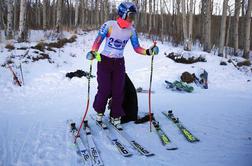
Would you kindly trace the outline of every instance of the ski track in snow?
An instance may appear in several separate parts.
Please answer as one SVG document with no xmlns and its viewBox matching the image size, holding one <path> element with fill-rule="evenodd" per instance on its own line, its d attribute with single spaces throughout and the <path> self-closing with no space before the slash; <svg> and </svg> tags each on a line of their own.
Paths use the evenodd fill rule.
<svg viewBox="0 0 252 166">
<path fill-rule="evenodd" d="M 169 53 L 173 51 L 181 52 L 181 48 L 175 48 L 168 44 L 159 44 L 161 52 L 154 60 L 154 68 L 152 89 L 156 92 L 152 95 L 152 109 L 162 128 L 171 140 L 178 146 L 178 150 L 170 151 L 165 150 L 154 130 L 149 133 L 149 124 L 136 125 L 132 122 L 124 124 L 125 131 L 138 142 L 154 153 L 154 157 L 146 157 L 142 156 L 130 146 L 128 142 L 122 139 L 119 134 L 115 133 L 129 150 L 133 153 L 132 157 L 125 158 L 120 155 L 117 150 L 95 124 L 89 115 L 94 114 L 92 104 L 97 88 L 96 78 L 91 79 L 91 102 L 88 117 L 95 142 L 105 165 L 137 165 L 145 165 L 149 166 L 156 165 L 171 165 L 182 166 L 186 165 L 205 166 L 250 166 L 252 162 L 252 127 L 252 106 L 251 102 L 252 96 L 252 83 L 246 81 L 251 79 L 251 75 L 246 75 L 236 69 L 231 65 L 225 66 L 219 66 L 221 58 L 202 52 L 196 48 L 191 52 L 197 55 L 205 55 L 208 62 L 189 65 L 178 64 L 163 56 L 164 52 Z M 74 78 L 70 80 L 65 77 L 65 73 L 79 69 L 89 71 L 89 61 L 85 60 L 85 53 L 90 49 L 97 32 L 93 31 L 78 37 L 77 41 L 64 47 L 51 55 L 55 64 L 49 64 L 46 60 L 23 65 L 25 80 L 25 86 L 20 88 L 12 85 L 12 76 L 7 69 L 0 67 L 0 132 L 0 166 L 28 166 L 32 165 L 61 166 L 75 166 L 82 165 L 81 159 L 76 153 L 75 147 L 71 142 L 71 135 L 65 121 L 72 119 L 79 123 L 85 109 L 87 90 L 87 78 Z M 207 69 L 209 76 L 209 90 L 204 90 L 194 86 L 195 90 L 192 94 L 176 92 L 165 88 L 164 80 L 175 81 L 186 70 L 192 73 L 201 68 Z M 135 85 L 148 90 L 150 70 L 150 58 L 136 55 L 129 43 L 125 50 L 126 71 Z M 179 117 L 181 121 L 194 135 L 201 140 L 197 143 L 189 143 L 172 122 L 162 115 L 160 111 L 167 111 L 173 109 L 175 115 Z M 148 94 L 138 94 L 139 112 L 148 112 Z M 143 47 L 148 47 L 152 45 L 151 41 L 141 37 L 140 42 Z M 4 62 L 9 53 L 6 51 L 5 57 L 0 57 L 0 63 Z M 96 63 L 93 63 L 93 74 L 96 74 Z"/>
</svg>

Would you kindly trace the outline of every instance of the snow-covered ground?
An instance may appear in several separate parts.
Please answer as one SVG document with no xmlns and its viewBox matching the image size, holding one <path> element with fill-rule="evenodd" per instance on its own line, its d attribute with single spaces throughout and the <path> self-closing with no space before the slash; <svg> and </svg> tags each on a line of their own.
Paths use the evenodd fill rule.
<svg viewBox="0 0 252 166">
<path fill-rule="evenodd" d="M 95 112 L 91 108 L 88 117 L 97 146 L 105 165 L 147 165 L 206 166 L 252 166 L 252 101 L 252 80 L 252 74 L 239 71 L 231 64 L 224 66 L 219 65 L 221 58 L 201 51 L 196 46 L 191 54 L 206 56 L 207 63 L 198 63 L 190 65 L 177 64 L 164 56 L 164 52 L 183 52 L 181 47 L 174 48 L 171 44 L 157 42 L 161 52 L 154 59 L 153 88 L 155 92 L 152 96 L 152 109 L 162 128 L 173 142 L 178 146 L 178 150 L 172 151 L 165 150 L 155 132 L 149 132 L 149 124 L 136 125 L 132 122 L 123 125 L 128 134 L 154 153 L 156 155 L 146 158 L 137 153 L 127 142 L 123 141 L 134 155 L 128 158 L 123 158 L 99 130 L 89 116 Z M 47 166 L 73 166 L 82 164 L 71 141 L 69 130 L 66 123 L 69 118 L 79 122 L 85 110 L 87 95 L 87 78 L 74 78 L 70 80 L 65 77 L 65 73 L 79 69 L 88 71 L 90 62 L 85 59 L 85 55 L 90 49 L 96 35 L 97 31 L 92 31 L 82 35 L 78 35 L 77 41 L 53 52 L 46 51 L 55 63 L 50 63 L 46 60 L 42 60 L 32 63 L 22 63 L 25 87 L 18 87 L 12 84 L 12 76 L 9 69 L 0 66 L 0 165 L 7 166 L 15 165 L 20 166 L 40 165 Z M 134 52 L 130 43 L 126 47 L 125 52 L 126 70 L 136 87 L 142 87 L 148 90 L 150 70 L 150 57 L 138 55 Z M 205 90 L 194 85 L 194 93 L 181 93 L 165 89 L 164 80 L 178 80 L 183 71 L 188 71 L 192 73 L 196 72 L 202 68 L 206 69 L 209 75 L 209 89 Z M 171 108 L 189 130 L 201 140 L 195 143 L 188 143 L 175 126 L 167 119 L 160 112 L 170 110 Z M 148 112 L 148 94 L 138 94 L 139 112 Z M 4 49 L 5 44 L 0 44 L 0 65 L 4 63 L 12 53 Z M 91 106 L 96 92 L 97 84 L 95 77 L 91 82 Z M 152 45 L 151 41 L 141 37 L 140 42 L 142 46 L 147 48 Z M 33 46 L 39 39 L 39 32 L 28 45 Z M 25 50 L 13 50 L 12 55 L 23 55 Z M 25 59 L 19 58 L 14 58 L 15 64 L 19 65 Z M 96 74 L 96 61 L 93 65 L 93 74 Z M 14 44 L 19 48 L 28 44 Z M 33 54 L 34 50 L 30 48 L 29 55 Z"/>
</svg>

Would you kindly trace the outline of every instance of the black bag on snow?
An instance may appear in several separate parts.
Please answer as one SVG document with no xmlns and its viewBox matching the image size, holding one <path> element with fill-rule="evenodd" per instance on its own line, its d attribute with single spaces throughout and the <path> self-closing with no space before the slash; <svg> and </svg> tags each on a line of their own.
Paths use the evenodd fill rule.
<svg viewBox="0 0 252 166">
<path fill-rule="evenodd" d="M 122 106 L 124 110 L 125 116 L 121 117 L 121 123 L 126 123 L 130 121 L 135 121 L 137 120 L 138 112 L 138 106 L 137 93 L 135 88 L 134 85 L 126 73 L 125 78 L 124 94 L 124 98 Z M 111 106 L 111 100 L 113 99 L 110 99 L 108 103 L 108 107 L 110 110 Z"/>
</svg>

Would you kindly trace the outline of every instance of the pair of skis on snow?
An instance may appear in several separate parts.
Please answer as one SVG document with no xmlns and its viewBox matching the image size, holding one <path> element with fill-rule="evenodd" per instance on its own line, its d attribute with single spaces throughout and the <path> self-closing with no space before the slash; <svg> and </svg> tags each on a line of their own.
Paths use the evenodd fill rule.
<svg viewBox="0 0 252 166">
<path fill-rule="evenodd" d="M 132 156 L 132 154 L 127 148 L 117 137 L 114 133 L 110 131 L 110 128 L 112 128 L 118 132 L 132 147 L 142 155 L 149 157 L 150 156 L 155 155 L 152 153 L 144 147 L 137 142 L 132 138 L 123 130 L 119 130 L 113 125 L 105 119 L 101 122 L 97 122 L 96 120 L 97 127 L 98 125 L 99 127 L 102 131 L 107 137 L 110 141 L 118 150 L 122 156 L 127 157 Z M 93 117 L 92 117 L 93 119 L 95 118 Z"/>
<path fill-rule="evenodd" d="M 84 121 L 83 129 L 86 137 L 86 140 L 87 144 L 85 144 L 83 138 L 82 140 L 80 135 L 77 135 L 78 131 L 77 127 L 76 129 L 76 125 L 73 121 L 69 121 L 70 130 L 72 134 L 73 138 L 73 141 L 76 147 L 77 151 L 77 152 L 81 157 L 84 164 L 84 165 L 91 166 L 102 166 L 104 165 L 99 153 L 94 142 L 89 125 L 88 126 L 88 121 Z M 75 139 L 75 143 L 74 141 Z"/>
<path fill-rule="evenodd" d="M 128 157 L 133 155 L 128 149 L 113 132 L 110 131 L 112 127 L 116 131 L 137 151 L 142 155 L 149 157 L 155 154 L 151 152 L 132 138 L 123 130 L 119 130 L 113 125 L 105 119 L 103 122 L 96 122 L 96 125 L 100 128 L 103 133 L 108 139 L 115 147 L 123 157 Z M 88 144 L 87 146 L 83 143 L 80 137 L 78 135 L 75 143 L 78 153 L 82 156 L 83 160 L 86 165 L 103 165 L 101 158 L 93 140 L 90 128 L 87 121 L 84 121 L 84 125 L 83 129 L 84 129 Z M 189 142 L 196 142 L 200 140 L 194 136 L 179 120 L 171 111 L 166 112 L 161 112 L 174 123 Z M 167 150 L 174 150 L 178 149 L 176 145 L 172 142 L 166 134 L 161 128 L 158 121 L 153 118 L 152 123 L 162 143 Z M 71 122 L 70 125 L 72 134 L 74 139 L 77 133 L 77 129 L 75 123 Z M 93 116 L 92 119 L 96 119 Z"/>
<path fill-rule="evenodd" d="M 192 142 L 197 142 L 200 140 L 194 136 L 180 121 L 179 118 L 175 117 L 175 116 L 172 111 L 173 110 L 170 110 L 166 112 L 162 112 L 163 116 L 164 115 L 173 122 L 184 136 L 187 140 L 187 141 Z"/>
<path fill-rule="evenodd" d="M 194 136 L 179 120 L 177 117 L 175 117 L 171 110 L 167 112 L 162 112 L 164 115 L 174 123 L 189 142 L 196 142 L 200 140 Z M 166 148 L 168 150 L 174 150 L 178 149 L 177 146 L 173 143 L 162 129 L 160 126 L 159 122 L 154 119 L 156 118 L 153 118 L 152 123 L 162 143 Z"/>
</svg>

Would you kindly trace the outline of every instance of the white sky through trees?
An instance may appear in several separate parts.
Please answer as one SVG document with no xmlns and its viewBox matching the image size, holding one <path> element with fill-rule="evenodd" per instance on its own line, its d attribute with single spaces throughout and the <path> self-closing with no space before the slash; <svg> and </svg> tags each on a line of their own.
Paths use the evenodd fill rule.
<svg viewBox="0 0 252 166">
<path fill-rule="evenodd" d="M 213 0 L 213 13 L 211 14 L 216 15 L 222 15 L 222 12 L 223 0 Z M 198 14 L 200 13 L 201 4 L 201 0 L 194 0 L 195 5 L 196 9 L 195 8 L 195 13 Z M 167 7 L 166 9 L 166 6 L 165 9 L 167 13 L 167 9 L 168 7 L 168 9 L 171 14 L 172 12 L 173 7 L 172 2 L 172 0 L 165 0 L 167 5 Z M 228 4 L 230 7 L 230 9 L 233 16 L 234 14 L 235 0 L 229 0 Z M 112 3 L 116 3 L 116 5 L 119 5 L 120 3 L 126 1 L 124 0 L 111 0 Z M 158 1 L 158 5 L 159 4 L 159 0 L 155 0 Z M 228 14 L 229 16 L 229 11 Z"/>
</svg>

